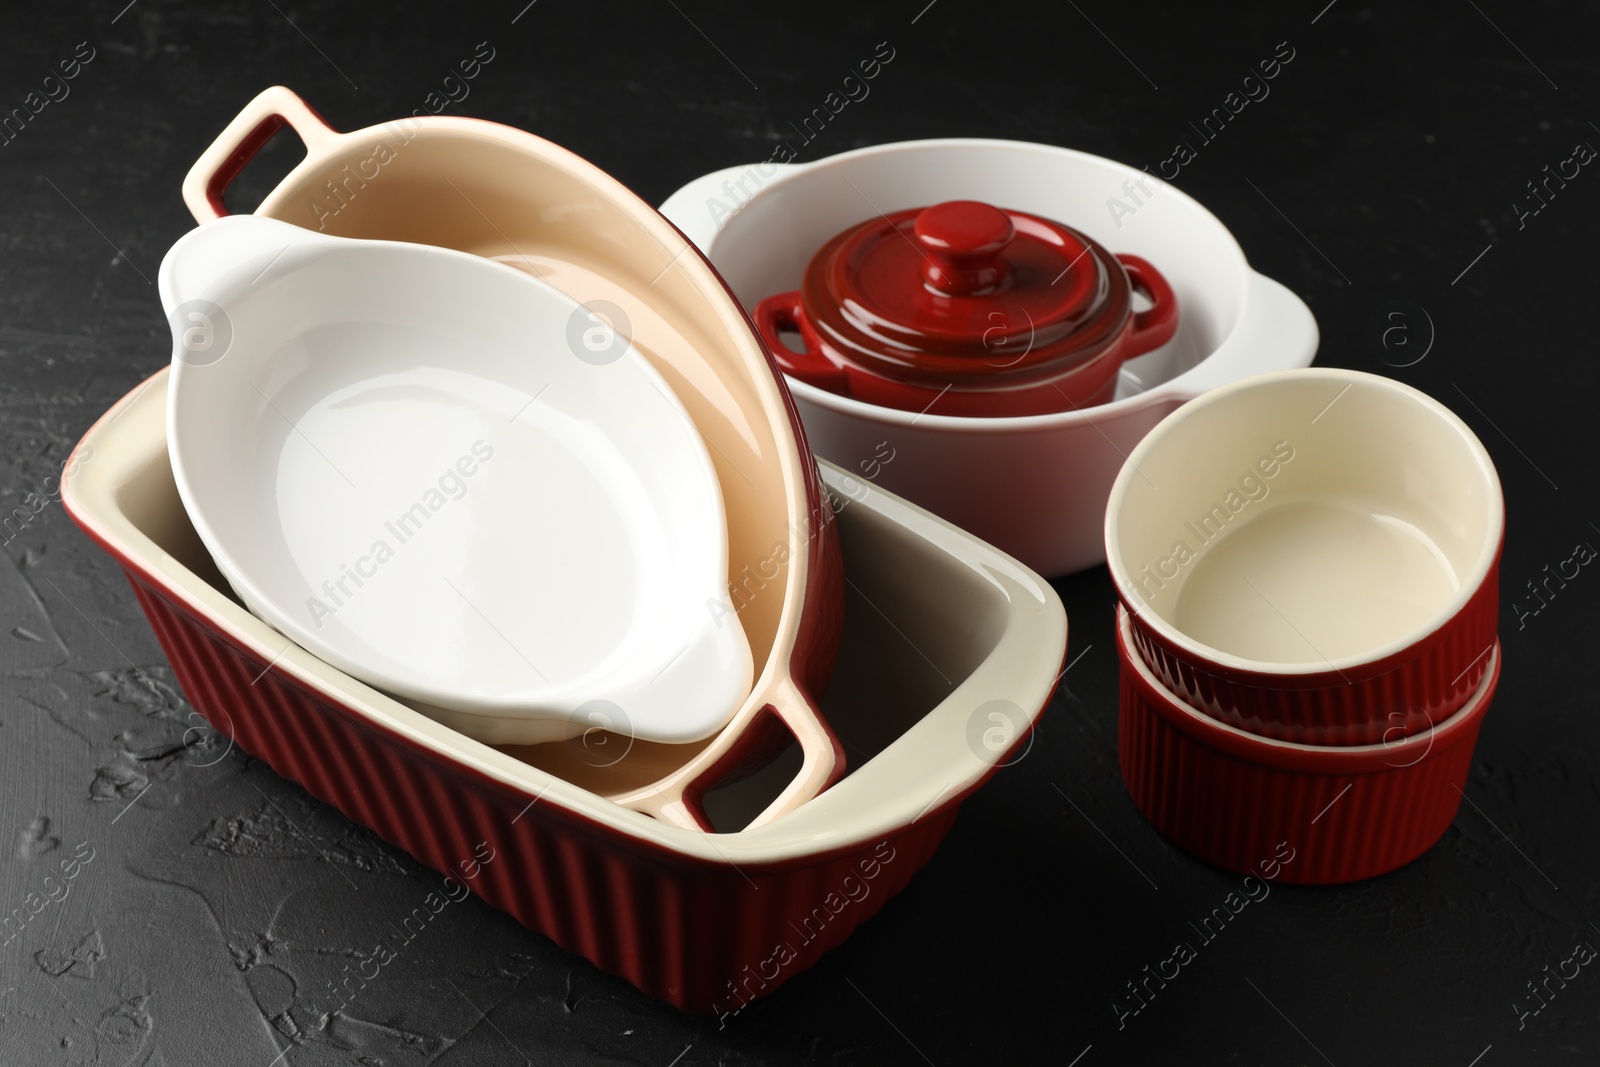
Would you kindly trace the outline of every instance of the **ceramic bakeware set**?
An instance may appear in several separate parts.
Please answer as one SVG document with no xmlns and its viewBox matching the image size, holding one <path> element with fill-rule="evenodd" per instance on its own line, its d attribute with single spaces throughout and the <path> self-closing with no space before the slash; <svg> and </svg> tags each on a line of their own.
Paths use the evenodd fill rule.
<svg viewBox="0 0 1600 1067">
<path fill-rule="evenodd" d="M 1062 668 L 1067 624 L 1058 597 L 1037 575 L 973 537 L 845 471 L 814 462 L 785 386 L 742 310 L 707 264 L 662 217 L 594 166 L 537 137 L 490 123 L 441 117 L 335 134 L 294 94 L 279 87 L 256 98 L 199 160 L 184 187 L 200 226 L 170 258 L 166 298 L 176 316 L 174 364 L 134 390 L 85 435 L 97 459 L 63 489 L 71 516 L 123 566 L 190 702 L 237 745 L 435 868 L 447 872 L 485 840 L 502 857 L 473 883 L 486 901 L 656 997 L 693 1012 L 732 1011 L 802 972 L 874 913 L 927 861 L 961 804 L 1026 739 Z M 210 498 L 236 472 L 326 479 L 325 496 L 347 492 L 288 441 L 272 414 L 328 444 L 309 418 L 350 417 L 391 447 L 404 405 L 442 392 L 462 411 L 467 445 L 485 418 L 541 424 L 562 414 L 616 433 L 569 392 L 554 412 L 519 411 L 544 382 L 520 377 L 493 331 L 528 329 L 525 362 L 545 369 L 547 286 L 583 309 L 623 309 L 627 347 L 643 358 L 632 385 L 662 385 L 661 397 L 633 391 L 646 411 L 681 406 L 679 454 L 703 441 L 721 503 L 727 556 L 709 616 L 742 629 L 754 673 L 731 720 L 705 741 L 648 741 L 619 730 L 530 745 L 471 737 L 434 702 L 357 678 L 246 596 L 262 559 L 236 559 L 212 547 L 261 552 L 268 563 L 302 559 L 309 518 L 280 514 L 254 541 L 225 524 L 270 513 L 280 482 L 187 507 L 179 483 Z M 308 154 L 249 218 L 224 218 L 226 184 L 275 131 L 290 125 Z M 525 316 L 494 327 L 469 314 L 455 325 L 458 365 L 441 366 L 437 346 L 418 346 L 439 295 L 497 319 L 508 291 Z M 180 387 L 212 400 L 254 449 L 241 451 L 170 395 Z M 526 441 L 478 457 L 468 492 L 426 521 L 450 519 Z M 186 331 L 227 323 L 232 345 L 217 359 L 184 350 Z M 578 383 L 618 362 L 590 368 L 561 342 L 557 370 Z M 204 375 L 235 360 L 260 372 L 228 384 Z M 685 522 L 703 521 L 712 501 L 684 494 Z M 492 381 L 492 389 L 429 377 L 450 370 Z M 371 580 L 330 621 L 381 595 Z M 382 459 L 343 473 L 365 488 Z M 346 381 L 323 363 L 358 363 Z M 1005 709 L 1005 737 L 985 714 Z M 173 449 L 174 427 L 196 444 Z M 406 564 L 408 544 L 384 568 Z M 397 506 L 379 493 L 378 516 Z"/>
<path fill-rule="evenodd" d="M 447 871 L 484 841 L 501 857 L 473 883 L 487 902 L 659 999 L 694 1012 L 733 1012 L 812 965 L 908 883 L 948 830 L 962 801 L 1021 747 L 1059 678 L 1068 627 L 1059 599 L 1043 578 L 1109 561 L 1120 594 L 1121 768 L 1135 802 L 1159 831 L 1204 860 L 1242 871 L 1287 839 L 1306 857 L 1285 876 L 1318 883 L 1378 874 L 1418 855 L 1447 827 L 1501 666 L 1492 633 L 1502 505 L 1492 466 L 1460 421 L 1413 390 L 1370 376 L 1308 370 L 1318 333 L 1303 302 L 1250 268 L 1224 226 L 1188 196 L 1122 165 L 1061 148 L 953 139 L 880 146 L 812 163 L 734 168 L 691 182 L 657 213 L 593 165 L 531 134 L 479 120 L 427 116 L 340 134 L 285 88 L 252 100 L 193 167 L 182 193 L 199 223 L 162 266 L 175 361 L 121 400 L 83 438 L 95 458 L 63 482 L 69 513 L 123 567 L 189 701 L 242 748 L 432 867 Z M 226 188 L 268 139 L 289 127 L 307 154 L 248 217 L 228 217 Z M 1298 645 L 1238 591 L 1254 583 L 1301 624 Z M 191 315 L 229 335 L 219 356 L 185 349 Z M 1144 191 L 1135 214 L 1098 211 L 1131 184 Z M 373 550 L 329 534 L 375 528 Z M 406 540 L 380 562 L 377 541 Z"/>
</svg>

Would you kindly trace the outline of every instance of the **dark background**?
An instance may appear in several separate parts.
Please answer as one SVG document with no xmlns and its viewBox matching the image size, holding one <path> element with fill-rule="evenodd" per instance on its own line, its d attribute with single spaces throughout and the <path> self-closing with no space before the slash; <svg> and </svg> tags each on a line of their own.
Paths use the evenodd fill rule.
<svg viewBox="0 0 1600 1067">
<path fill-rule="evenodd" d="M 410 114 L 481 41 L 496 53 L 451 113 L 519 125 L 582 153 L 655 203 L 705 170 L 758 160 L 883 40 L 897 56 L 801 158 L 907 137 L 978 135 L 1066 145 L 1152 168 L 1281 41 L 1296 58 L 1176 180 L 1232 228 L 1255 266 L 1303 295 L 1324 332 L 1318 363 L 1387 372 L 1444 400 L 1477 430 L 1499 463 L 1510 511 L 1503 573 L 1505 674 L 1456 824 L 1426 857 L 1386 877 L 1338 889 L 1277 889 L 1248 908 L 1121 1031 L 1110 1002 L 1240 882 L 1170 847 L 1134 811 L 1116 772 L 1112 590 L 1103 569 L 1060 582 L 1077 657 L 1029 755 L 968 802 L 947 844 L 905 893 L 814 969 L 719 1028 L 661 1006 L 474 901 L 449 908 L 328 1034 L 284 1034 L 272 1021 L 353 958 L 352 915 L 407 911 L 429 872 L 239 752 L 204 767 L 159 647 L 116 569 L 53 504 L 7 545 L 0 571 L 0 906 L 13 907 L 82 842 L 95 853 L 69 893 L 0 950 L 0 1064 L 237 1064 L 676 1063 L 1478 1064 L 1595 1063 L 1600 1056 L 1600 973 L 1590 966 L 1535 1015 L 1526 984 L 1600 936 L 1600 742 L 1595 645 L 1600 578 L 1582 573 L 1535 613 L 1525 584 L 1600 536 L 1594 489 L 1594 287 L 1600 175 L 1587 168 L 1536 215 L 1524 184 L 1600 136 L 1594 5 L 1481 1 L 1375 6 L 1317 0 L 1237 8 L 1082 0 L 1057 6 L 942 0 L 875 5 L 640 3 L 377 4 L 115 0 L 11 7 L 0 30 L 0 110 L 11 109 L 84 40 L 96 56 L 0 155 L 0 500 L 8 511 L 57 471 L 81 432 L 112 402 L 168 360 L 169 337 L 151 280 L 166 248 L 191 225 L 178 185 L 194 158 L 257 90 L 281 81 L 346 130 Z M 234 207 L 246 210 L 297 157 L 292 138 L 279 138 L 243 180 Z M 1372 324 L 1398 321 L 1411 348 L 1374 346 Z M 277 823 L 279 808 L 315 845 Z"/>
</svg>

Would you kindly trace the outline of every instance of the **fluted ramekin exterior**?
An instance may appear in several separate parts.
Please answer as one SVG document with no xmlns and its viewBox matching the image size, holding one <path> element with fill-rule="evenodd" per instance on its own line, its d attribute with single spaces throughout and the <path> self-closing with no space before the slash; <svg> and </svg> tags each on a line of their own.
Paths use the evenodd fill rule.
<svg viewBox="0 0 1600 1067">
<path fill-rule="evenodd" d="M 1276 874 L 1279 881 L 1304 884 L 1334 884 L 1369 878 L 1400 867 L 1424 853 L 1444 834 L 1460 805 L 1481 721 L 1492 701 L 1501 668 L 1498 645 L 1487 657 L 1481 682 L 1459 711 L 1424 731 L 1385 743 L 1362 746 L 1312 746 L 1264 739 L 1213 719 L 1186 705 L 1142 665 L 1125 611 L 1119 611 L 1118 641 L 1121 660 L 1119 762 L 1126 787 L 1139 810 L 1163 836 L 1200 859 L 1233 872 L 1250 873 L 1288 852 L 1295 857 Z"/>
</svg>

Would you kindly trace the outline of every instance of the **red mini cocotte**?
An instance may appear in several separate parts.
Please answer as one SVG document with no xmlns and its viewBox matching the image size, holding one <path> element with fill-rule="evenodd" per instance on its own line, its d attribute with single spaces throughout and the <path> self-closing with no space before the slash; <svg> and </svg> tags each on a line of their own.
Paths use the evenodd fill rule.
<svg viewBox="0 0 1600 1067">
<path fill-rule="evenodd" d="M 1024 416 L 1073 410 L 1110 401 L 1122 363 L 1170 341 L 1178 325 L 1178 301 L 1162 273 L 1141 257 L 1112 254 L 1086 234 L 1047 219 L 970 200 L 957 200 L 873 218 L 836 236 L 812 257 L 801 290 L 770 296 L 754 308 L 755 323 L 785 373 L 831 392 L 889 408 L 961 416 Z M 797 331 L 807 350 L 789 348 L 781 335 Z M 1150 303 L 1145 310 L 1134 310 L 1135 291 Z"/>
</svg>

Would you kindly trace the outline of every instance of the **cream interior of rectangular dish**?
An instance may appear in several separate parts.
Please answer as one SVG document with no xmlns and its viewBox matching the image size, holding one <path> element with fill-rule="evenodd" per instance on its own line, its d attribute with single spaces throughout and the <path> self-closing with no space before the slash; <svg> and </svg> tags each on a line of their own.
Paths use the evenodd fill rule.
<svg viewBox="0 0 1600 1067">
<path fill-rule="evenodd" d="M 1403 641 L 1451 605 L 1467 581 L 1486 566 L 1500 537 L 1499 488 L 1485 455 L 1460 422 L 1378 381 L 1299 372 L 1298 377 L 1239 387 L 1181 410 L 1131 457 L 1135 465 L 1120 503 L 1114 495 L 1117 546 L 1132 603 L 1200 644 L 1246 660 L 1319 667 Z"/>
<path fill-rule="evenodd" d="M 64 487 L 73 514 L 141 566 L 160 575 L 168 595 L 203 612 L 262 659 L 366 717 L 526 791 L 632 833 L 714 862 L 773 860 L 821 851 L 906 825 L 939 799 L 958 795 L 991 767 L 968 741 L 970 720 L 979 706 L 1004 700 L 1031 719 L 1041 710 L 1061 663 L 1067 624 L 1057 596 L 1038 576 L 939 519 L 825 466 L 824 479 L 842 503 L 837 518 L 849 580 L 843 650 L 822 709 L 850 755 L 851 774 L 823 795 L 760 830 L 706 837 L 611 803 L 500 751 L 466 738 L 324 664 L 286 640 L 234 601 L 182 510 L 167 457 L 163 423 L 166 371 L 162 371 L 101 420 L 85 438 L 95 454 Z M 741 826 L 766 805 L 785 777 L 779 764 L 715 791 L 706 804 L 718 826 Z"/>
</svg>

